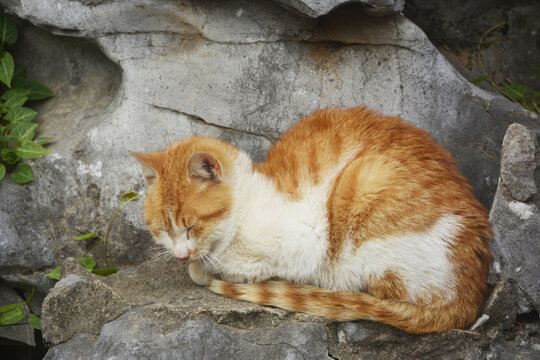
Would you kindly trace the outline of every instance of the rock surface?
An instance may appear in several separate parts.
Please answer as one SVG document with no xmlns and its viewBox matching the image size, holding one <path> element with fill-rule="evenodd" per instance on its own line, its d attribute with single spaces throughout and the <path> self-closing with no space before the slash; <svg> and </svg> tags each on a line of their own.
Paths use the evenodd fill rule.
<svg viewBox="0 0 540 360">
<path fill-rule="evenodd" d="M 516 1 L 496 0 L 407 0 L 404 11 L 405 15 L 422 29 L 433 43 L 438 47 L 465 77 L 472 81 L 484 75 L 480 67 L 477 56 L 478 43 L 483 33 L 500 23 L 507 21 L 509 23 L 491 32 L 483 41 L 487 46 L 482 48 L 482 62 L 487 72 L 496 83 L 504 82 L 525 85 L 540 92 L 540 82 L 536 79 L 530 79 L 534 72 L 534 66 L 540 57 L 540 44 L 537 39 L 540 28 L 540 5 L 539 1 L 521 0 Z M 480 86 L 498 92 L 484 81 Z"/>
<path fill-rule="evenodd" d="M 540 155 L 536 138 L 530 129 L 518 124 L 511 124 L 505 136 L 502 148 L 501 178 L 490 214 L 490 218 L 495 236 L 492 248 L 494 259 L 493 268 L 500 277 L 515 281 L 523 295 L 519 301 L 523 304 L 532 303 L 535 309 L 540 310 L 540 249 L 539 244 L 540 224 L 539 197 L 535 196 L 540 185 Z"/>
<path fill-rule="evenodd" d="M 505 359 L 510 354 L 520 359 L 533 358 L 540 355 L 538 332 L 540 328 L 538 323 L 516 323 L 516 309 L 508 309 L 515 297 L 514 285 L 505 281 L 501 282 L 486 303 L 485 313 L 491 318 L 474 332 L 448 331 L 444 333 L 419 336 L 408 334 L 386 325 L 365 321 L 338 323 L 324 319 L 222 298 L 191 282 L 184 265 L 173 260 L 152 259 L 139 266 L 105 278 L 96 277 L 92 274 L 76 275 L 86 270 L 72 259 L 67 259 L 65 268 L 70 270 L 47 297 L 45 304 L 55 303 L 63 305 L 44 307 L 43 321 L 49 325 L 43 328 L 44 339 L 53 346 L 45 359 L 69 359 L 79 356 L 86 359 L 101 359 L 105 358 L 126 359 L 140 358 L 217 359 L 231 358 L 240 359 L 266 358 L 279 359 L 354 359 L 360 357 L 364 359 L 432 359 L 435 353 L 438 359 L 484 359 L 491 353 L 493 359 Z M 111 312 L 109 307 L 93 307 L 111 297 L 129 305 L 123 307 L 123 313 L 113 320 L 106 314 Z M 68 318 L 72 322 L 69 328 L 78 328 L 77 333 L 70 332 L 70 338 L 60 338 L 57 329 L 65 325 Z M 88 325 L 89 321 L 107 323 L 98 331 Z M 91 290 L 97 286 L 111 292 L 102 292 Z M 80 305 L 85 298 L 88 306 Z"/>
<path fill-rule="evenodd" d="M 359 3 L 365 5 L 364 9 L 368 14 L 378 16 L 386 15 L 394 13 L 398 13 L 402 11 L 406 0 L 321 0 L 276 0 L 285 6 L 311 17 L 319 17 L 327 14 L 332 10 L 343 5 L 353 3 Z"/>
</svg>

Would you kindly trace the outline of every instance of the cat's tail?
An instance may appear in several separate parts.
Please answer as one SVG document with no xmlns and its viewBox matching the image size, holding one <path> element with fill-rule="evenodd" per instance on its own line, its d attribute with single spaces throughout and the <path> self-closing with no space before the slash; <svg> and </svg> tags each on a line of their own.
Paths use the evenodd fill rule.
<svg viewBox="0 0 540 360">
<path fill-rule="evenodd" d="M 467 314 L 467 307 L 452 303 L 445 305 L 423 305 L 400 301 L 379 299 L 366 293 L 358 293 L 329 290 L 306 285 L 298 285 L 281 281 L 272 281 L 250 284 L 238 284 L 212 279 L 210 282 L 209 287 L 213 292 L 230 298 L 247 301 L 263 305 L 277 307 L 297 312 L 302 312 L 341 321 L 349 321 L 363 319 L 378 321 L 397 327 L 412 333 L 423 333 L 438 332 L 454 328 L 463 328 L 469 325 L 474 321 L 476 314 Z"/>
</svg>

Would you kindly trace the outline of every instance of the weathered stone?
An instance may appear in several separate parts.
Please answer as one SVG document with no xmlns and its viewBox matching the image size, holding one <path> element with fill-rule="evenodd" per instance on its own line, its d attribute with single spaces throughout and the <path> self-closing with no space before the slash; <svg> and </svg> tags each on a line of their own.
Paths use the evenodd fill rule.
<svg viewBox="0 0 540 360">
<path fill-rule="evenodd" d="M 78 359 L 83 360 L 90 359 L 94 351 L 97 340 L 97 336 L 83 333 L 74 336 L 70 341 L 57 345 L 49 350 L 43 360 L 69 360 Z"/>
<path fill-rule="evenodd" d="M 172 260 L 156 259 L 142 264 L 135 269 L 121 272 L 105 278 L 99 278 L 119 301 L 128 304 L 127 311 L 114 320 L 103 321 L 104 326 L 98 331 L 89 328 L 86 310 L 64 314 L 62 307 L 47 306 L 44 315 L 57 328 L 65 327 L 69 319 L 78 330 L 71 338 L 49 350 L 48 359 L 70 359 L 78 355 L 86 359 L 116 358 L 120 359 L 143 358 L 206 358 L 211 359 L 234 358 L 242 359 L 261 358 L 323 359 L 329 356 L 345 359 L 363 358 L 368 359 L 432 359 L 435 352 L 438 359 L 484 359 L 488 351 L 511 351 L 517 343 L 497 335 L 511 331 L 522 340 L 531 329 L 514 328 L 506 319 L 515 318 L 515 313 L 505 318 L 515 308 L 509 298 L 512 287 L 504 283 L 497 287 L 484 309 L 492 318 L 473 333 L 452 330 L 439 334 L 413 335 L 383 324 L 367 321 L 339 323 L 320 318 L 296 315 L 286 311 L 220 297 L 192 283 L 183 264 Z M 49 296 L 57 297 L 54 293 L 63 289 L 71 291 L 71 298 L 81 299 L 91 291 L 96 303 L 102 297 L 111 297 L 106 292 L 95 291 L 88 277 L 71 274 L 61 281 Z M 95 312 L 96 322 L 101 322 L 108 314 Z M 534 342 L 526 341 L 527 349 L 532 348 Z"/>
<path fill-rule="evenodd" d="M 337 333 L 338 339 L 340 343 L 345 342 L 356 342 L 361 341 L 368 337 L 371 334 L 365 328 L 362 323 L 352 322 L 340 322 L 337 327 Z"/>
<path fill-rule="evenodd" d="M 319 17 L 327 14 L 334 9 L 345 4 L 355 3 L 359 3 L 365 6 L 364 10 L 371 15 L 380 16 L 402 12 L 406 0 L 327 0 L 323 1 L 319 0 L 276 0 L 286 7 L 293 9 L 303 14 L 313 17 Z"/>
<path fill-rule="evenodd" d="M 98 334 L 105 323 L 114 319 L 120 315 L 128 308 L 128 304 L 117 295 L 106 285 L 98 279 L 71 274 L 60 280 L 47 296 L 43 304 L 41 325 L 44 339 L 50 344 L 55 345 L 62 343 L 78 333 Z"/>
<path fill-rule="evenodd" d="M 531 199 L 530 195 L 536 192 L 538 177 L 535 178 L 534 169 L 539 160 L 538 156 L 534 158 L 536 144 L 530 130 L 520 125 L 513 125 L 509 128 L 502 147 L 502 158 L 501 179 L 490 214 L 490 218 L 495 236 L 492 245 L 492 252 L 494 256 L 492 282 L 495 274 L 504 279 L 512 279 L 521 290 L 520 294 L 525 294 L 527 298 L 521 299 L 520 303 L 531 301 L 536 309 L 540 309 L 540 261 L 540 249 L 538 245 L 538 235 L 540 231 L 540 212 L 538 208 L 538 199 Z M 517 194 L 521 199 L 525 198 L 531 200 L 524 202 L 516 199 L 512 194 Z M 531 191 L 531 182 L 536 187 Z M 529 189 L 523 193 L 522 188 Z"/>
<path fill-rule="evenodd" d="M 485 359 L 494 360 L 503 360 L 510 359 L 523 360 L 538 359 L 540 356 L 540 342 L 537 335 L 540 330 L 540 326 L 537 322 L 536 324 L 527 324 L 523 325 L 523 329 L 514 333 L 510 334 L 502 332 L 498 333 L 490 344 L 487 352 L 484 356 Z"/>
<path fill-rule="evenodd" d="M 11 345 L 20 343 L 32 346 L 36 346 L 33 326 L 29 324 L 30 318 L 30 314 L 28 310 L 28 306 L 24 305 L 26 313 L 25 318 L 16 324 L 8 326 L 0 326 L 0 344 L 7 344 Z M 0 307 L 5 305 L 23 302 L 26 302 L 15 291 L 10 288 L 0 285 Z"/>
<path fill-rule="evenodd" d="M 220 326 L 208 320 L 187 320 L 176 328 L 165 332 L 157 321 L 148 317 L 141 308 L 137 307 L 104 326 L 97 342 L 92 343 L 93 349 L 89 350 L 89 344 L 83 344 L 83 352 L 75 350 L 84 338 L 80 336 L 51 350 L 45 359 L 66 359 L 70 356 L 84 354 L 86 359 L 95 359 L 114 358 L 119 360 L 160 358 L 165 359 L 260 359 L 264 358 L 285 359 L 328 359 L 326 344 L 326 331 L 323 325 L 312 323 L 296 323 L 288 322 L 278 326 L 240 332 L 226 327 Z"/>
<path fill-rule="evenodd" d="M 516 290 L 513 283 L 505 280 L 498 282 L 484 305 L 483 313 L 489 316 L 489 319 L 486 321 L 485 326 L 504 328 L 508 329 L 514 325 L 519 310 Z M 477 329 L 470 329 L 474 331 Z"/>
<path fill-rule="evenodd" d="M 76 275 L 84 277 L 89 276 L 91 276 L 84 266 L 76 259 L 71 257 L 67 257 L 63 262 L 61 268 L 61 277 L 62 279 L 68 276 L 69 275 Z"/>
<path fill-rule="evenodd" d="M 501 157 L 501 177 L 502 181 L 508 188 L 513 198 L 520 202 L 525 202 L 537 192 L 534 176 L 534 172 L 536 168 L 535 155 L 535 137 L 531 131 L 524 126 L 519 124 L 512 124 L 507 131 L 503 141 Z"/>
<path fill-rule="evenodd" d="M 424 30 L 429 38 L 463 75 L 471 81 L 485 75 L 479 64 L 478 57 L 479 40 L 484 32 L 506 20 L 508 23 L 490 32 L 482 41 L 492 46 L 482 47 L 482 64 L 492 80 L 499 84 L 503 82 L 524 85 L 540 92 L 540 82 L 530 77 L 534 72 L 534 66 L 540 57 L 540 44 L 537 40 L 540 32 L 540 2 L 534 1 L 478 0 L 474 1 L 460 0 L 407 0 L 403 14 Z M 485 81 L 478 85 L 497 93 L 499 92 Z"/>
</svg>

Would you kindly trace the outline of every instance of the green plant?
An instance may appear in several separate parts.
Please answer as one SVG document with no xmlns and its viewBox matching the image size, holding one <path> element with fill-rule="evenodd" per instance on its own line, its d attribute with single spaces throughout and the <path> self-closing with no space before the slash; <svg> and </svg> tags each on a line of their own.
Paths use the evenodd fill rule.
<svg viewBox="0 0 540 360">
<path fill-rule="evenodd" d="M 32 312 L 31 307 L 33 296 L 34 296 L 35 288 L 33 288 L 31 294 L 26 302 L 22 302 L 10 304 L 0 307 L 0 326 L 4 326 L 13 325 L 24 319 L 26 316 L 26 312 L 24 309 L 24 305 L 28 305 L 28 307 L 30 314 L 30 325 L 36 329 L 40 330 L 40 318 Z"/>
<path fill-rule="evenodd" d="M 104 258 L 106 267 L 103 269 L 96 269 L 97 262 L 92 257 L 84 257 L 76 259 L 83 264 L 88 271 L 101 276 L 107 276 L 115 273 L 119 270 L 114 267 L 110 267 L 108 261 L 108 247 L 109 239 L 112 227 L 116 219 L 122 210 L 131 202 L 145 195 L 146 194 L 138 194 L 132 191 L 130 191 L 123 194 L 118 202 L 121 206 L 117 210 L 110 222 L 107 229 L 105 237 L 96 232 L 92 232 L 77 236 L 72 236 L 72 239 L 79 241 L 88 240 L 94 238 L 98 238 L 102 240 L 104 247 Z M 59 267 L 43 276 L 48 277 L 58 280 L 60 279 L 60 274 L 61 268 Z"/>
<path fill-rule="evenodd" d="M 482 49 L 488 49 L 493 43 L 484 41 L 485 37 L 493 31 L 509 23 L 507 22 L 502 22 L 492 27 L 482 34 L 478 43 L 477 51 L 477 55 L 480 67 L 484 75 L 472 81 L 472 82 L 477 85 L 487 80 L 493 87 L 503 95 L 512 101 L 520 104 L 530 111 L 540 115 L 540 92 L 532 89 L 524 85 L 518 84 L 514 84 L 509 81 L 498 84 L 492 79 L 491 74 L 488 73 L 482 63 Z M 540 58 L 533 67 L 531 79 L 536 79 L 540 82 Z"/>
<path fill-rule="evenodd" d="M 2 17 L 0 21 L 0 145 L 0 181 L 4 178 L 7 171 L 15 171 L 10 175 L 13 181 L 20 184 L 28 183 L 34 179 L 30 165 L 21 162 L 22 159 L 32 159 L 47 155 L 51 151 L 46 149 L 42 145 L 51 141 L 51 138 L 41 138 L 34 140 L 37 124 L 33 122 L 37 114 L 34 110 L 23 106 L 27 101 L 43 100 L 55 96 L 48 88 L 37 82 L 26 78 L 26 72 L 24 67 L 15 65 L 12 55 L 5 49 L 17 41 L 18 33 L 16 25 L 8 17 Z"/>
</svg>

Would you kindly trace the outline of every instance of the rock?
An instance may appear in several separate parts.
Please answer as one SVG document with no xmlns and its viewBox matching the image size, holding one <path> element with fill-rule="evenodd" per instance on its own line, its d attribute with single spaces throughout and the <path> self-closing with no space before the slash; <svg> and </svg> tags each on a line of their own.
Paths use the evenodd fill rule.
<svg viewBox="0 0 540 360">
<path fill-rule="evenodd" d="M 120 315 L 128 308 L 128 304 L 117 295 L 104 283 L 90 274 L 85 276 L 70 274 L 60 280 L 47 296 L 43 304 L 41 326 L 45 341 L 53 345 L 61 343 L 69 339 L 75 334 L 80 333 L 99 334 L 102 326 L 107 322 L 114 319 Z"/>
<path fill-rule="evenodd" d="M 166 333 L 160 328 L 160 324 L 145 316 L 142 308 L 134 308 L 117 319 L 105 325 L 102 330 L 94 350 L 92 359 L 100 359 L 113 357 L 120 360 L 124 359 L 157 358 L 192 359 L 198 358 L 207 359 L 222 359 L 226 358 L 245 359 L 269 358 L 284 359 L 332 359 L 327 355 L 326 340 L 326 331 L 323 325 L 314 323 L 296 323 L 288 322 L 277 326 L 239 332 L 216 324 L 209 320 L 187 320 L 178 327 Z"/>
<path fill-rule="evenodd" d="M 57 360 L 90 359 L 94 351 L 97 340 L 97 336 L 82 333 L 84 334 L 76 334 L 70 341 L 60 344 L 50 349 L 42 360 Z"/>
<path fill-rule="evenodd" d="M 504 21 L 509 23 L 491 32 L 482 42 L 491 45 L 482 49 L 482 63 L 487 72 L 496 83 L 508 82 L 527 86 L 536 91 L 540 91 L 540 83 L 531 77 L 534 72 L 534 66 L 540 57 L 540 45 L 537 40 L 540 27 L 538 20 L 540 13 L 540 3 L 527 1 L 481 0 L 472 2 L 464 0 L 453 0 L 450 5 L 447 0 L 407 0 L 404 11 L 405 15 L 421 28 L 429 38 L 463 75 L 471 81 L 484 75 L 478 63 L 477 55 L 479 39 L 487 30 Z M 499 92 L 484 81 L 480 86 L 487 88 L 494 92 Z"/>
<path fill-rule="evenodd" d="M 26 317 L 16 324 L 8 326 L 0 326 L 0 344 L 5 345 L 12 345 L 25 344 L 33 347 L 36 345 L 35 341 L 34 330 L 30 323 L 30 314 L 28 310 L 28 306 L 24 304 L 24 310 L 26 313 Z M 25 302 L 25 299 L 21 298 L 14 290 L 0 284 L 0 307 L 6 305 L 16 303 Z"/>
<path fill-rule="evenodd" d="M 71 305 L 45 306 L 43 318 L 48 320 L 48 328 L 61 329 L 73 335 L 56 341 L 47 354 L 47 359 L 96 359 L 173 358 L 186 359 L 196 358 L 213 359 L 234 358 L 242 359 L 265 358 L 318 359 L 336 358 L 345 359 L 361 358 L 366 359 L 432 359 L 435 352 L 438 359 L 485 359 L 489 351 L 508 354 L 515 350 L 517 354 L 524 354 L 524 347 L 518 348 L 515 338 L 525 341 L 527 351 L 534 348 L 534 341 L 526 339 L 533 333 L 534 323 L 514 328 L 512 323 L 502 319 L 509 314 L 512 292 L 512 283 L 504 282 L 497 286 L 486 306 L 485 311 L 491 319 L 472 333 L 451 330 L 440 334 L 413 335 L 380 323 L 361 321 L 339 323 L 324 319 L 224 298 L 192 283 L 183 263 L 156 258 L 142 264 L 136 268 L 96 280 L 93 274 L 78 275 L 72 274 L 61 280 L 45 300 L 45 304 L 51 304 L 50 298 L 59 299 L 59 291 L 71 291 L 65 298 Z M 107 313 L 108 306 L 98 306 L 110 297 L 125 305 L 114 319 Z M 73 303 L 88 297 L 91 292 L 94 304 L 100 311 L 88 307 L 74 307 Z M 108 291 L 96 291 L 94 281 L 99 281 Z M 45 340 L 51 341 L 51 330 L 44 330 Z"/>
<path fill-rule="evenodd" d="M 371 15 L 380 16 L 396 13 L 400 13 L 403 9 L 406 0 L 329 0 L 325 1 L 315 0 L 276 0 L 286 7 L 293 9 L 303 14 L 313 17 L 319 17 L 327 14 L 334 9 L 345 4 L 356 3 L 363 4 L 365 11 Z"/>
<path fill-rule="evenodd" d="M 490 220 L 492 224 L 495 237 L 492 246 L 492 252 L 494 256 L 493 268 L 495 273 L 504 279 L 510 279 L 514 281 L 526 298 L 519 299 L 520 303 L 531 302 L 536 309 L 540 309 L 540 284 L 538 280 L 540 276 L 540 249 L 538 245 L 538 235 L 540 231 L 540 213 L 538 209 L 538 199 L 531 196 L 536 193 L 539 179 L 538 174 L 534 172 L 539 160 L 539 156 L 535 139 L 530 130 L 523 126 L 514 124 L 509 127 L 502 146 L 501 178 L 490 214 Z"/>
<path fill-rule="evenodd" d="M 496 327 L 508 329 L 514 326 L 519 309 L 517 301 L 517 296 L 515 287 L 513 283 L 505 280 L 498 283 L 491 293 L 484 305 L 483 313 L 489 317 L 486 322 L 486 326 Z M 469 329 L 474 332 L 483 325 L 479 325 L 478 327 Z"/>
<path fill-rule="evenodd" d="M 523 360 L 536 359 L 540 357 L 540 342 L 537 337 L 540 327 L 537 322 L 536 324 L 525 324 L 522 330 L 512 334 L 507 334 L 502 332 L 496 335 L 490 346 L 484 358 L 492 360 L 503 360 L 510 359 Z"/>
<path fill-rule="evenodd" d="M 503 150 L 501 156 L 501 177 L 502 181 L 508 188 L 513 198 L 522 203 L 526 201 L 537 192 L 537 187 L 535 183 L 534 172 L 536 168 L 535 155 L 535 137 L 533 133 L 525 127 L 519 124 L 512 124 L 507 131 L 503 143 Z"/>
</svg>

